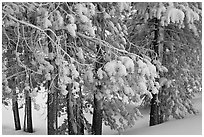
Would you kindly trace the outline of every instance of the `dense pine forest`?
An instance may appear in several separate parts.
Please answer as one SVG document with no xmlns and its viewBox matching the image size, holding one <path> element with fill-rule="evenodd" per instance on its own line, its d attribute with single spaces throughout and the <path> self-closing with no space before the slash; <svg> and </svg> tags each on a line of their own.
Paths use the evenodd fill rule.
<svg viewBox="0 0 204 137">
<path fill-rule="evenodd" d="M 2 2 L 2 107 L 11 107 L 12 118 L 13 122 L 13 130 L 27 132 L 31 134 L 35 134 L 35 130 L 33 111 L 44 111 L 47 135 L 103 135 L 103 124 L 120 134 L 137 124 L 138 119 L 143 117 L 142 109 L 147 107 L 150 111 L 148 125 L 152 127 L 168 122 L 171 119 L 184 119 L 188 114 L 196 115 L 200 112 L 193 105 L 192 100 L 197 93 L 201 94 L 202 88 L 202 16 L 202 2 Z M 43 104 L 36 98 L 42 93 L 45 100 Z M 24 112 L 23 123 L 20 115 L 19 110 Z M 59 122 L 62 116 L 64 120 Z M 91 119 L 87 119 L 87 114 Z"/>
</svg>

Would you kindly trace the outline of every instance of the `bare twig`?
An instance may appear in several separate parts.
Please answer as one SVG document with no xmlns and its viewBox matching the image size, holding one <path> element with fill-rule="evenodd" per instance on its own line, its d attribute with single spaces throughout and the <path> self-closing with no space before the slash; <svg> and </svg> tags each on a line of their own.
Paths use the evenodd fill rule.
<svg viewBox="0 0 204 137">
<path fill-rule="evenodd" d="M 6 77 L 7 80 L 12 78 L 13 77 L 14 77 L 20 74 L 20 73 L 24 73 L 25 71 L 26 70 L 22 71 L 21 71 L 12 75 L 8 77 Z"/>
<path fill-rule="evenodd" d="M 112 48 L 112 49 L 122 53 L 126 53 L 127 54 L 136 56 L 140 58 L 140 59 L 144 59 L 143 58 L 136 54 L 128 52 L 129 51 L 123 50 L 116 48 L 108 43 L 108 42 L 95 38 L 90 37 L 78 32 L 77 31 L 77 35 L 84 38 L 89 40 L 95 43 L 100 44 L 105 47 L 107 47 Z"/>
</svg>

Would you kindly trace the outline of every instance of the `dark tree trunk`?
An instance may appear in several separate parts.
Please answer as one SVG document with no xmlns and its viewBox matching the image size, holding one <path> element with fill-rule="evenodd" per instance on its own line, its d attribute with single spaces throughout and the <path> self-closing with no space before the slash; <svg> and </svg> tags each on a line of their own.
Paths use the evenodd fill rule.
<svg viewBox="0 0 204 137">
<path fill-rule="evenodd" d="M 96 87 L 96 91 L 94 91 L 94 103 L 93 105 L 94 109 L 93 113 L 92 128 L 92 134 L 95 135 L 102 135 L 102 119 L 103 115 L 102 108 L 103 100 L 96 97 L 99 91 L 100 93 L 103 85 L 99 85 L 97 86 Z M 105 40 L 105 27 L 103 14 L 99 14 L 97 18 L 96 26 L 100 26 L 101 30 L 101 32 L 99 28 L 97 30 L 97 34 L 100 36 L 101 40 Z M 104 48 L 99 45 L 98 44 L 96 48 L 97 50 L 97 56 L 98 60 L 95 65 L 95 74 L 97 74 L 98 69 L 102 67 L 104 62 L 103 54 L 102 49 L 102 48 Z M 97 5 L 97 9 L 100 11 L 104 10 L 103 9 L 101 5 L 99 5 L 101 4 Z M 97 79 L 97 76 L 96 77 Z"/>
<path fill-rule="evenodd" d="M 53 65 L 55 71 L 51 72 L 51 79 L 52 80 L 48 81 L 48 89 L 50 89 L 48 93 L 47 106 L 48 118 L 47 122 L 47 127 L 48 135 L 57 135 L 58 133 L 57 129 L 58 127 L 58 121 L 57 117 L 58 107 L 58 90 L 54 87 L 58 87 L 57 85 L 58 81 L 56 76 L 54 80 L 54 75 L 58 73 L 58 70 L 57 65 L 56 65 L 54 60 L 49 60 L 50 64 Z M 51 31 L 47 31 L 47 35 L 51 38 L 48 38 L 48 49 L 49 53 L 53 53 L 54 49 L 53 42 L 50 40 L 53 39 L 54 41 L 54 36 Z"/>
<path fill-rule="evenodd" d="M 94 108 L 93 115 L 92 134 L 95 135 L 101 135 L 102 133 L 102 100 L 98 100 L 96 97 L 96 95 L 94 95 Z"/>
<path fill-rule="evenodd" d="M 82 98 L 81 88 L 80 86 L 79 97 L 78 99 L 77 97 L 77 102 L 76 106 L 77 110 L 76 108 L 76 113 L 77 127 L 77 131 L 78 135 L 84 135 L 84 128 L 83 113 Z"/>
<path fill-rule="evenodd" d="M 58 96 L 56 91 L 53 93 L 48 93 L 48 99 L 47 103 L 48 107 L 47 105 L 48 109 L 47 107 L 48 116 L 48 120 L 47 123 L 48 121 L 47 127 L 48 131 L 48 135 L 56 135 L 57 133 L 57 129 L 58 125 L 57 120 L 57 98 Z"/>
<path fill-rule="evenodd" d="M 151 104 L 150 117 L 150 121 L 149 125 L 152 126 L 153 126 L 159 123 L 158 120 L 158 100 L 157 102 L 158 95 L 156 94 L 152 94 L 153 98 L 151 100 Z"/>
<path fill-rule="evenodd" d="M 67 111 L 68 127 L 68 134 L 71 135 L 84 135 L 84 125 L 83 108 L 82 93 L 81 89 L 81 85 L 78 86 L 80 86 L 79 95 L 78 93 L 79 97 L 78 98 L 74 98 L 72 92 L 72 84 L 68 84 L 66 90 L 67 88 L 68 93 L 66 99 L 67 97 Z M 73 56 L 71 52 L 70 51 L 69 55 Z M 79 82 L 79 79 L 76 81 Z M 78 70 L 80 69 L 79 67 Z"/>
<path fill-rule="evenodd" d="M 14 120 L 15 128 L 15 130 L 21 130 L 21 127 L 19 113 L 18 104 L 16 90 L 16 77 L 12 77 L 11 79 L 8 79 L 8 86 L 11 88 L 12 92 L 12 108 Z M 9 68 L 15 66 L 17 62 L 16 61 L 16 56 L 14 52 L 16 48 L 16 45 L 15 44 L 11 44 L 10 48 L 8 48 L 6 55 L 5 53 L 7 60 L 8 58 L 8 62 L 7 67 Z M 14 74 L 18 71 L 17 68 L 17 67 L 14 68 L 9 70 L 8 72 L 8 76 L 10 76 Z"/>
<path fill-rule="evenodd" d="M 26 89 L 24 89 L 25 99 L 25 109 L 24 124 L 24 131 L 26 132 L 33 133 L 32 117 L 31 98 L 29 95 L 30 91 Z M 30 52 L 27 46 L 26 45 L 24 49 L 25 51 L 25 63 L 28 64 L 29 67 L 31 60 Z M 26 74 L 25 83 L 28 85 L 32 84 L 30 82 L 30 73 L 31 72 L 27 71 L 28 73 Z"/>
<path fill-rule="evenodd" d="M 165 117 L 164 110 L 164 106 L 163 106 L 165 103 L 165 101 L 162 96 L 163 96 L 162 93 L 164 89 L 165 91 L 165 87 L 161 87 L 161 89 L 159 90 L 161 90 L 158 96 L 160 98 L 158 99 L 160 103 L 159 102 L 159 106 L 158 109 L 159 107 L 158 113 L 159 111 L 159 123 L 158 124 L 162 123 L 166 120 L 164 119 Z"/>
<path fill-rule="evenodd" d="M 102 99 L 97 99 L 96 96 L 98 93 L 99 92 L 101 92 L 102 85 L 97 85 L 96 88 L 98 90 L 94 91 L 94 106 L 93 104 L 94 109 L 93 113 L 92 128 L 92 134 L 95 135 L 101 135 L 102 133 L 102 102 L 103 104 Z M 97 62 L 96 65 L 96 73 L 97 71 L 101 66 L 102 68 L 102 64 L 100 64 L 103 62 L 104 62 L 102 54 L 101 48 L 98 44 L 97 47 L 97 48 L 99 60 L 97 61 L 102 62 L 100 63 Z"/>
<path fill-rule="evenodd" d="M 48 93 L 47 104 L 48 120 L 47 119 L 48 125 L 47 123 L 48 128 L 47 126 L 48 135 L 57 135 L 58 133 L 58 114 L 57 116 L 58 110 L 58 89 L 54 88 L 57 86 L 57 76 L 54 80 L 52 75 L 52 81 L 51 79 L 48 83 L 49 90 L 50 89 Z M 55 67 L 54 74 L 57 74 L 57 70 L 55 65 L 53 64 L 51 64 Z M 50 84 L 52 83 L 53 85 Z"/>
<path fill-rule="evenodd" d="M 72 98 L 72 94 L 70 86 L 72 85 L 68 85 L 67 90 L 68 88 L 67 101 L 67 111 L 68 127 L 68 131 L 69 135 L 77 135 L 77 124 L 76 119 L 74 115 L 74 111 L 76 108 L 72 105 L 75 104 L 71 101 L 73 101 Z"/>
<path fill-rule="evenodd" d="M 13 91 L 12 105 L 12 109 L 14 118 L 15 130 L 21 130 L 21 126 L 20 121 L 19 112 L 17 98 L 16 92 L 14 89 Z"/>
<path fill-rule="evenodd" d="M 32 118 L 32 112 L 31 101 L 31 97 L 29 95 L 29 91 L 25 90 L 25 109 L 24 124 L 24 131 L 26 132 L 33 133 Z"/>
<path fill-rule="evenodd" d="M 155 35 L 153 45 L 153 50 L 157 53 L 158 57 L 158 60 L 162 63 L 163 54 L 163 50 L 164 34 L 163 30 L 164 31 L 160 23 L 160 20 L 159 20 L 155 18 L 152 20 L 155 25 L 155 29 L 154 33 Z M 149 125 L 152 126 L 156 125 L 163 122 L 164 121 L 159 121 L 161 120 L 163 116 L 159 116 L 162 114 L 162 115 L 164 114 L 160 112 L 161 110 L 160 105 L 158 99 L 158 94 L 152 94 L 153 98 L 151 100 L 151 104 L 150 117 L 150 121 Z"/>
</svg>

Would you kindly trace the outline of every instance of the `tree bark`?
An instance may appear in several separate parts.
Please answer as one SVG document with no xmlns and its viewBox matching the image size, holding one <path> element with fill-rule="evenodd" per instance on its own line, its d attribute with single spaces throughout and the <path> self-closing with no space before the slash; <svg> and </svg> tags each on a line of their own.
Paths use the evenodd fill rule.
<svg viewBox="0 0 204 137">
<path fill-rule="evenodd" d="M 82 98 L 82 93 L 81 88 L 80 86 L 79 97 L 76 101 L 77 101 L 76 106 L 77 110 L 76 108 L 76 113 L 77 127 L 77 131 L 78 135 L 84 135 L 84 128 L 83 113 Z"/>
<path fill-rule="evenodd" d="M 68 127 L 68 131 L 69 135 L 77 135 L 77 124 L 76 119 L 74 115 L 74 110 L 76 109 L 74 105 L 73 104 L 75 103 L 71 102 L 73 101 L 72 98 L 71 86 L 70 88 L 71 85 L 68 85 L 67 90 L 68 88 L 67 101 L 67 111 Z"/>
<path fill-rule="evenodd" d="M 58 125 L 57 120 L 57 100 L 58 96 L 56 91 L 53 93 L 48 93 L 47 109 L 48 114 L 48 118 L 47 123 L 48 121 L 47 127 L 48 131 L 48 135 L 56 135 L 57 133 L 57 129 Z M 52 89 L 51 91 L 53 91 Z"/>
<path fill-rule="evenodd" d="M 8 85 L 12 90 L 12 108 L 14 120 L 15 128 L 15 130 L 21 130 L 21 127 L 19 113 L 18 104 L 16 90 L 16 78 L 18 77 L 13 77 L 10 79 L 8 79 Z M 6 57 L 8 60 L 8 62 L 7 67 L 9 68 L 13 66 L 15 66 L 16 62 L 15 58 L 17 57 L 15 56 L 14 52 L 16 48 L 16 46 L 17 45 L 13 44 L 8 49 L 6 56 Z M 16 66 L 14 69 L 10 69 L 8 72 L 8 76 L 10 76 L 14 74 L 18 71 Z"/>
<path fill-rule="evenodd" d="M 160 103 L 159 102 L 159 106 L 158 109 L 159 107 L 158 113 L 159 111 L 159 123 L 157 124 L 163 123 L 165 120 L 165 115 L 164 111 L 165 107 L 164 109 L 165 99 L 164 101 L 162 93 L 164 89 L 165 91 L 165 87 L 161 87 L 161 89 L 159 90 L 161 90 L 158 96 L 160 98 L 158 99 Z"/>
<path fill-rule="evenodd" d="M 96 93 L 94 96 L 94 108 L 93 115 L 92 134 L 95 135 L 102 135 L 102 100 L 98 100 L 96 97 Z"/>
<path fill-rule="evenodd" d="M 24 131 L 26 132 L 33 133 L 32 117 L 32 110 L 31 97 L 29 96 L 30 90 L 31 89 L 24 89 L 25 99 L 25 110 L 24 125 Z M 26 45 L 24 49 L 25 51 L 25 63 L 29 65 L 31 61 L 31 58 L 29 50 L 27 46 Z M 28 74 L 26 74 L 25 79 L 26 79 L 25 82 L 26 83 L 29 85 L 31 84 L 30 81 L 30 73 L 31 72 L 27 71 Z"/>
<path fill-rule="evenodd" d="M 154 35 L 153 50 L 157 53 L 158 57 L 158 59 L 162 64 L 163 53 L 163 49 L 164 35 L 163 37 L 164 32 L 162 31 L 164 31 L 160 23 L 160 19 L 159 21 L 156 17 L 155 19 L 154 17 L 153 22 L 155 25 L 155 31 Z M 158 99 L 158 94 L 152 94 L 153 98 L 152 97 L 151 102 L 150 119 L 150 124 L 148 125 L 152 126 L 156 125 L 162 122 L 161 119 L 163 116 L 160 116 L 162 114 L 163 115 L 163 113 L 161 113 L 161 110 Z"/>
<path fill-rule="evenodd" d="M 32 112 L 31 101 L 31 97 L 29 95 L 29 91 L 25 90 L 25 109 L 24 124 L 24 131 L 26 132 L 33 133 L 32 118 Z"/>
<path fill-rule="evenodd" d="M 58 70 L 57 65 L 56 65 L 54 60 L 49 60 L 50 64 L 53 65 L 54 69 L 54 72 L 51 72 L 51 79 L 52 80 L 48 81 L 48 89 L 50 89 L 48 93 L 47 106 L 48 118 L 47 122 L 47 127 L 48 135 L 57 135 L 58 121 L 57 117 L 58 107 L 58 91 L 54 86 L 58 87 L 57 86 L 57 77 L 53 76 L 58 73 Z M 51 31 L 47 31 L 48 36 L 50 36 L 50 38 L 48 38 L 48 51 L 49 53 L 53 53 L 54 49 L 53 48 L 53 44 L 51 40 L 50 39 L 51 37 L 54 41 L 54 36 Z"/>
<path fill-rule="evenodd" d="M 159 123 L 158 118 L 158 102 L 157 104 L 158 99 L 157 101 L 158 95 L 156 94 L 152 94 L 153 98 L 151 100 L 151 104 L 150 117 L 150 121 L 149 125 L 152 126 L 157 125 Z"/>
<path fill-rule="evenodd" d="M 97 85 L 96 88 L 98 90 L 94 91 L 94 106 L 93 104 L 94 108 L 93 114 L 92 127 L 92 134 L 95 135 L 101 135 L 102 133 L 102 102 L 103 104 L 102 99 L 97 99 L 96 97 L 99 91 L 100 92 L 101 92 L 102 86 L 103 85 Z M 97 45 L 97 49 L 98 55 L 99 58 L 97 63 L 96 64 L 96 72 L 97 74 L 97 70 L 101 67 L 102 67 L 102 62 L 104 62 L 102 54 L 102 51 L 99 45 Z"/>
<path fill-rule="evenodd" d="M 102 135 L 102 108 L 103 100 L 101 99 L 97 99 L 96 95 L 97 97 L 98 92 L 101 92 L 102 86 L 103 85 L 97 85 L 96 88 L 98 90 L 94 91 L 94 103 L 93 105 L 94 109 L 93 113 L 92 128 L 92 134 L 95 135 Z M 105 41 L 105 27 L 103 14 L 99 14 L 97 18 L 97 25 L 95 26 L 100 26 L 101 30 L 101 32 L 99 28 L 97 29 L 97 33 L 103 41 L 104 39 Z M 95 74 L 97 74 L 98 69 L 102 67 L 104 62 L 103 54 L 102 49 L 103 48 L 99 45 L 97 45 L 96 48 L 97 49 L 96 51 L 98 59 L 98 60 L 95 65 Z M 101 11 L 103 10 L 102 6 L 99 4 L 98 3 L 97 8 L 100 12 Z M 97 79 L 97 76 L 96 77 Z"/>
<path fill-rule="evenodd" d="M 19 113 L 18 104 L 16 92 L 14 89 L 13 92 L 12 105 L 12 109 L 14 118 L 15 130 L 21 130 L 21 127 Z"/>
</svg>

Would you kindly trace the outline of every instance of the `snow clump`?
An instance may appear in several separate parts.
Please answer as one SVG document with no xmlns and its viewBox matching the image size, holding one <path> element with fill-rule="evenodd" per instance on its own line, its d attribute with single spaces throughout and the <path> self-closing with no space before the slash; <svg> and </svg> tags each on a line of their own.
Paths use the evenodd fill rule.
<svg viewBox="0 0 204 137">
<path fill-rule="evenodd" d="M 123 64 L 126 68 L 126 69 L 130 71 L 130 73 L 134 73 L 134 63 L 132 59 L 126 56 L 120 56 L 119 59 Z"/>
<path fill-rule="evenodd" d="M 109 77 L 114 76 L 117 74 L 117 75 L 122 76 L 127 76 L 127 74 L 126 67 L 121 63 L 123 62 L 119 61 L 114 60 L 112 61 L 111 61 L 105 64 L 104 68 L 107 73 Z"/>
</svg>

